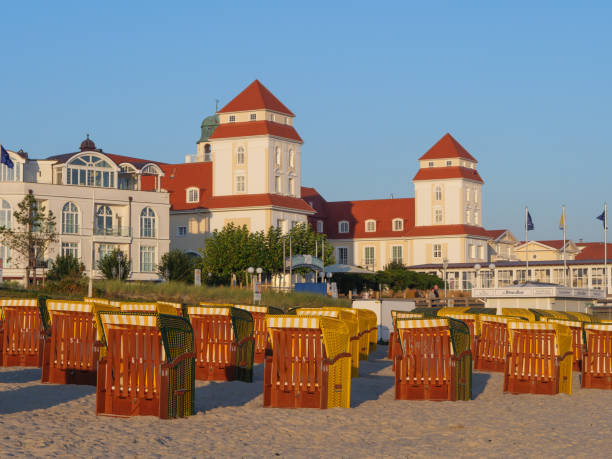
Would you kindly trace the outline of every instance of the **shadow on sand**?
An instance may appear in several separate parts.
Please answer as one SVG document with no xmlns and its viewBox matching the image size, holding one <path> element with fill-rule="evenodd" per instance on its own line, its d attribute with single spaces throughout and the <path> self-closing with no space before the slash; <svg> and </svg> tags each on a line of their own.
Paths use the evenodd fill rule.
<svg viewBox="0 0 612 459">
<path fill-rule="evenodd" d="M 472 372 L 472 399 L 474 400 L 478 398 L 484 391 L 488 381 L 490 379 L 491 375 L 487 373 L 480 373 Z"/>
<path fill-rule="evenodd" d="M 251 401 L 259 396 L 263 394 L 264 374 L 264 364 L 254 365 L 253 383 L 247 383 L 240 381 L 220 382 L 212 381 L 204 386 L 196 387 L 195 394 L 195 408 L 196 412 L 210 410 L 215 408 L 233 406 L 241 406 Z"/>
<path fill-rule="evenodd" d="M 359 364 L 359 377 L 351 379 L 351 407 L 356 407 L 367 401 L 376 400 L 384 393 L 393 387 L 395 382 L 394 376 L 383 375 L 377 374 L 390 367 L 392 362 L 386 359 L 387 347 L 379 345 L 374 353 L 370 354 L 369 360 L 362 360 Z"/>
<path fill-rule="evenodd" d="M 65 385 L 58 385 L 52 384 L 46 385 L 40 384 L 40 385 L 24 387 L 19 389 L 0 392 L 0 415 L 48 408 L 90 395 L 95 395 L 96 388 L 91 386 Z"/>
<path fill-rule="evenodd" d="M 24 383 L 36 381 L 40 381 L 41 377 L 41 369 L 37 368 L 19 368 L 19 369 L 7 371 L 0 372 L 0 383 Z"/>
</svg>

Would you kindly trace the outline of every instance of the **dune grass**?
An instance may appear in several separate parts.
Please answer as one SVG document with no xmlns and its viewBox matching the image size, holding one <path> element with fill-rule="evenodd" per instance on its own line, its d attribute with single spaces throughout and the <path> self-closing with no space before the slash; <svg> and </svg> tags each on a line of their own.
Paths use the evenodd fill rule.
<svg viewBox="0 0 612 459">
<path fill-rule="evenodd" d="M 196 305 L 201 302 L 243 304 L 253 304 L 252 290 L 244 288 L 218 287 L 203 286 L 199 287 L 179 282 L 152 283 L 148 282 L 124 282 L 116 280 L 102 280 L 94 282 L 94 296 L 109 299 L 129 301 L 165 301 L 178 302 L 190 305 Z M 285 293 L 273 291 L 263 291 L 261 305 L 277 307 L 285 311 L 295 307 L 306 306 L 339 306 L 350 307 L 351 303 L 347 298 L 335 299 L 320 295 L 305 293 Z M 31 289 L 26 290 L 12 283 L 10 286 L 0 287 L 0 297 L 35 297 L 41 295 L 45 295 L 51 298 L 80 300 L 87 292 L 77 292 L 71 293 L 47 291 Z"/>
</svg>

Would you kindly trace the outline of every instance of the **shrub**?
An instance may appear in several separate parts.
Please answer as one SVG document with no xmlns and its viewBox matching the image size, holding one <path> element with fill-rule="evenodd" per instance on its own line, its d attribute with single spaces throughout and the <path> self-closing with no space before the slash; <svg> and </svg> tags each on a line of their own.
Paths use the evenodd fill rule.
<svg viewBox="0 0 612 459">
<path fill-rule="evenodd" d="M 190 284 L 193 283 L 194 277 L 193 272 L 198 261 L 192 256 L 180 250 L 176 249 L 163 255 L 159 266 L 158 267 L 158 274 L 164 279 L 168 281 L 182 281 Z"/>
<path fill-rule="evenodd" d="M 131 262 L 120 249 L 115 249 L 114 251 L 106 255 L 98 261 L 97 267 L 103 274 L 106 279 L 118 279 L 123 280 L 127 279 L 131 270 Z M 119 260 L 121 257 L 121 263 Z"/>
<path fill-rule="evenodd" d="M 51 281 L 55 281 L 67 278 L 74 278 L 78 279 L 83 277 L 85 269 L 84 264 L 71 254 L 64 255 L 58 255 L 49 270 L 46 278 Z"/>
</svg>

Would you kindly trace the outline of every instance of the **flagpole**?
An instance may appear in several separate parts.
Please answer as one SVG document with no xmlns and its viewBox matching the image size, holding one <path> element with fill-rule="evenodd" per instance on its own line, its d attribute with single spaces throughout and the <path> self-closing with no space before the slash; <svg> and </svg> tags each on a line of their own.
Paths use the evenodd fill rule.
<svg viewBox="0 0 612 459">
<path fill-rule="evenodd" d="M 564 263 L 563 280 L 563 285 L 567 287 L 566 274 L 567 269 L 566 256 L 566 220 L 565 205 L 563 205 L 562 208 L 563 230 L 563 259 Z"/>
<path fill-rule="evenodd" d="M 525 245 L 526 251 L 526 273 L 525 280 L 528 281 L 529 273 L 528 252 L 528 241 L 529 243 L 528 236 L 528 208 L 526 205 L 525 210 L 525 233 L 526 247 Z"/>
<path fill-rule="evenodd" d="M 608 278 L 609 274 L 607 268 L 607 231 L 608 227 L 607 222 L 607 204 L 608 203 L 604 202 L 604 289 L 607 300 L 608 292 Z"/>
</svg>

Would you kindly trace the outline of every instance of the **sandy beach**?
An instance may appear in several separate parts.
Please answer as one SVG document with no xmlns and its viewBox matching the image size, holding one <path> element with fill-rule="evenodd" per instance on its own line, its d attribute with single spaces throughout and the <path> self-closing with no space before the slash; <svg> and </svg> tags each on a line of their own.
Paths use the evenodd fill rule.
<svg viewBox="0 0 612 459">
<path fill-rule="evenodd" d="M 612 447 L 609 431 L 612 426 L 612 391 L 580 390 L 578 373 L 574 373 L 573 395 L 542 396 L 502 394 L 503 379 L 501 374 L 474 373 L 474 400 L 466 402 L 395 401 L 393 393 L 394 380 L 390 361 L 385 359 L 386 346 L 379 346 L 368 362 L 361 363 L 359 378 L 352 380 L 351 409 L 314 410 L 264 409 L 262 405 L 263 365 L 257 365 L 254 384 L 196 382 L 196 415 L 185 419 L 164 421 L 151 417 L 116 418 L 95 416 L 95 388 L 86 386 L 41 385 L 39 368 L 0 368 L 0 457 L 82 456 L 93 457 L 141 456 L 146 457 L 172 456 L 195 457 L 342 457 L 525 456 L 574 456 L 607 457 Z"/>
</svg>

